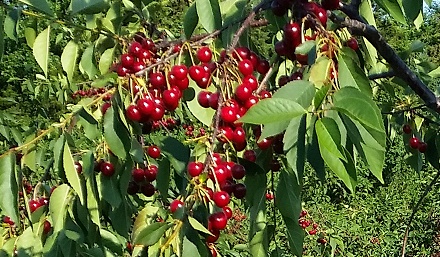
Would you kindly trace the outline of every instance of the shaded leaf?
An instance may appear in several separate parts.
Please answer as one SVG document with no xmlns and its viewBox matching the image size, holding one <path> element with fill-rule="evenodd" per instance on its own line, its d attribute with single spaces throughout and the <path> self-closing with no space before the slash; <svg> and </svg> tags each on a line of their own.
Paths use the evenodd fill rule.
<svg viewBox="0 0 440 257">
<path fill-rule="evenodd" d="M 18 40 L 17 36 L 18 26 L 18 22 L 20 17 L 21 11 L 21 9 L 17 8 L 12 8 L 8 13 L 6 17 L 4 17 L 4 31 L 7 36 L 8 37 L 13 40 L 17 41 Z"/>
<path fill-rule="evenodd" d="M 194 218 L 190 216 L 188 216 L 188 220 L 190 225 L 196 230 L 197 230 L 206 234 L 212 235 L 212 233 L 204 226 L 197 220 Z"/>
<path fill-rule="evenodd" d="M 117 156 L 121 159 L 125 159 L 131 147 L 131 142 L 129 134 L 126 128 L 120 119 L 116 108 L 114 104 L 107 110 L 104 116 L 104 137 L 111 151 Z"/>
<path fill-rule="evenodd" d="M 154 244 L 159 241 L 159 240 L 164 234 L 172 225 L 164 222 L 157 222 L 147 226 L 141 230 L 137 236 L 137 237 L 133 238 L 133 244 L 141 244 L 147 246 L 153 245 Z"/>
<path fill-rule="evenodd" d="M 18 208 L 18 187 L 16 165 L 16 158 L 14 154 L 10 153 L 0 158 L 0 188 L 2 195 L 0 202 L 0 207 L 4 215 L 8 216 L 17 224 L 19 223 Z"/>
<path fill-rule="evenodd" d="M 284 148 L 285 153 L 286 151 L 286 158 L 290 168 L 294 173 L 296 177 L 297 181 L 302 181 L 304 170 L 306 150 L 305 144 L 306 130 L 306 115 L 305 115 L 292 119 L 287 128 L 283 138 Z"/>
<path fill-rule="evenodd" d="M 63 156 L 63 166 L 67 180 L 78 196 L 82 204 L 84 204 L 84 196 L 81 181 L 75 167 L 73 159 L 67 141 L 66 141 L 64 145 Z"/>
<path fill-rule="evenodd" d="M 158 143 L 162 153 L 166 155 L 171 164 L 174 168 L 179 174 L 180 176 L 184 177 L 186 173 L 186 168 L 189 161 L 190 155 L 190 150 L 188 146 L 186 146 L 176 139 L 171 137 L 166 137 L 161 139 Z"/>
<path fill-rule="evenodd" d="M 188 40 L 191 37 L 198 23 L 199 19 L 197 14 L 196 5 L 194 2 L 187 10 L 185 14 L 183 24 L 185 36 Z"/>
<path fill-rule="evenodd" d="M 40 11 L 50 16 L 54 16 L 54 14 L 46 0 L 19 0 L 19 1 L 28 5 L 39 11 Z"/>
<path fill-rule="evenodd" d="M 156 187 L 160 193 L 160 194 L 165 200 L 168 196 L 168 191 L 170 187 L 170 181 L 171 175 L 170 162 L 167 158 L 163 158 L 159 163 L 159 169 L 156 180 Z"/>
<path fill-rule="evenodd" d="M 86 73 L 89 79 L 93 79 L 97 73 L 98 72 L 95 61 L 94 49 L 95 49 L 93 44 L 87 47 L 84 51 L 81 58 L 80 63 L 80 68 L 84 74 L 85 73 Z"/>
<path fill-rule="evenodd" d="M 109 4 L 106 0 L 72 0 L 69 7 L 70 10 L 72 15 L 79 13 L 84 14 L 92 14 L 101 12 L 108 8 Z"/>
</svg>

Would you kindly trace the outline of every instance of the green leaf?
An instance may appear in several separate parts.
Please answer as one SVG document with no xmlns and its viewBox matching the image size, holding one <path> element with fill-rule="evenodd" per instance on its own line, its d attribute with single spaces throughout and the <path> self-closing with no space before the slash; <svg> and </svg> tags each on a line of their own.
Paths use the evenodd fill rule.
<svg viewBox="0 0 440 257">
<path fill-rule="evenodd" d="M 399 3 L 398 0 L 375 0 L 376 3 L 384 10 L 388 13 L 395 19 L 399 22 L 403 24 L 406 24 L 406 20 L 402 10 L 402 8 Z"/>
<path fill-rule="evenodd" d="M 63 70 L 66 72 L 67 76 L 69 82 L 72 82 L 72 78 L 74 73 L 78 54 L 78 50 L 79 46 L 78 45 L 75 41 L 72 40 L 68 42 L 61 55 L 61 62 Z"/>
<path fill-rule="evenodd" d="M 300 54 L 304 55 L 309 53 L 316 45 L 316 42 L 313 40 L 310 40 L 306 41 L 295 48 L 295 54 Z"/>
<path fill-rule="evenodd" d="M 203 90 L 195 84 L 197 83 L 190 79 L 190 83 L 189 88 L 185 90 L 185 94 L 190 94 L 190 92 L 193 93 L 189 99 L 185 99 L 189 110 L 194 117 L 205 125 L 210 126 L 212 122 L 215 112 L 212 108 L 204 108 L 198 103 L 197 98 L 198 94 Z"/>
<path fill-rule="evenodd" d="M 326 57 L 321 57 L 316 60 L 316 62 L 311 66 L 310 70 L 310 74 L 309 81 L 313 83 L 318 89 L 322 87 L 328 79 L 329 69 L 330 71 L 331 60 Z"/>
<path fill-rule="evenodd" d="M 97 73 L 98 72 L 95 61 L 95 57 L 94 52 L 95 48 L 93 44 L 87 47 L 84 51 L 81 58 L 80 63 L 80 68 L 83 73 L 87 74 L 87 75 L 89 79 L 93 79 Z"/>
<path fill-rule="evenodd" d="M 164 222 L 157 222 L 147 226 L 140 231 L 136 238 L 133 239 L 133 244 L 141 244 L 146 246 L 150 246 L 155 244 L 164 234 L 172 225 Z"/>
<path fill-rule="evenodd" d="M 97 183 L 100 196 L 112 206 L 115 208 L 119 207 L 122 201 L 122 198 L 120 193 L 117 189 L 117 185 L 118 185 L 116 176 L 107 177 L 101 174 L 100 173 L 98 177 L 97 175 Z"/>
<path fill-rule="evenodd" d="M 197 0 L 195 1 L 197 13 L 199 18 L 199 20 L 204 29 L 209 33 L 221 28 L 222 24 L 222 19 L 219 5 L 218 0 Z"/>
<path fill-rule="evenodd" d="M 42 247 L 42 243 L 41 239 L 36 236 L 32 231 L 32 227 L 28 227 L 28 228 L 24 230 L 22 234 L 17 238 L 16 245 L 17 250 L 16 248 L 17 253 L 16 256 L 41 256 Z"/>
<path fill-rule="evenodd" d="M 199 257 L 201 256 L 198 249 L 196 245 L 192 242 L 185 236 L 183 239 L 182 253 L 182 257 Z"/>
<path fill-rule="evenodd" d="M 16 41 L 18 40 L 17 36 L 18 26 L 18 22 L 20 18 L 21 11 L 22 10 L 18 8 L 14 8 L 9 11 L 7 15 L 4 19 L 4 31 L 7 36 L 11 39 Z"/>
<path fill-rule="evenodd" d="M 276 201 L 275 203 L 277 208 L 278 208 L 286 225 L 287 231 L 287 235 L 291 252 L 297 256 L 302 256 L 304 235 L 303 229 L 299 227 L 297 220 L 300 214 L 302 208 L 301 205 L 301 186 L 295 174 L 291 174 L 288 170 L 281 170 L 280 176 L 275 197 Z"/>
<path fill-rule="evenodd" d="M 2 214 L 8 216 L 17 224 L 19 223 L 18 208 L 18 187 L 16 165 L 16 158 L 14 154 L 8 154 L 0 158 L 0 188 L 2 195 L 0 202 L 0 207 L 2 211 Z"/>
<path fill-rule="evenodd" d="M 138 163 L 143 163 L 144 161 L 144 151 L 141 144 L 139 142 L 136 138 L 132 138 L 131 143 L 130 155 L 132 156 L 134 161 Z"/>
<path fill-rule="evenodd" d="M 94 117 L 87 109 L 83 108 L 78 114 L 79 115 L 79 119 L 78 124 L 81 124 L 84 129 L 84 134 L 87 138 L 91 140 L 95 140 L 99 135 L 100 137 L 100 132 L 98 128 L 98 122 Z"/>
<path fill-rule="evenodd" d="M 172 137 L 166 137 L 161 139 L 158 143 L 162 153 L 166 155 L 171 164 L 174 168 L 179 174 L 180 176 L 185 177 L 187 164 L 188 164 L 190 156 L 190 151 L 189 147 L 184 145 L 178 140 Z"/>
<path fill-rule="evenodd" d="M 277 135 L 285 131 L 288 126 L 290 122 L 291 121 L 286 120 L 286 121 L 271 123 L 265 124 L 262 130 L 259 141 L 269 137 Z"/>
<path fill-rule="evenodd" d="M 338 57 L 338 74 L 339 84 L 341 88 L 346 87 L 354 87 L 358 89 L 364 93 L 372 96 L 372 92 L 369 80 L 365 74 L 355 61 L 346 54 L 345 55 L 343 51 Z M 349 48 L 344 48 L 344 51 L 353 51 Z"/>
<path fill-rule="evenodd" d="M 212 233 L 204 226 L 197 220 L 194 218 L 190 216 L 188 216 L 188 220 L 190 225 L 196 230 L 197 230 L 206 234 L 212 235 Z"/>
<path fill-rule="evenodd" d="M 54 14 L 46 0 L 18 0 L 21 2 L 32 7 L 37 10 L 42 12 L 50 16 L 54 16 Z"/>
<path fill-rule="evenodd" d="M 94 172 L 94 159 L 93 154 L 90 150 L 82 157 L 83 163 L 82 168 L 83 166 L 83 173 L 86 178 L 86 185 L 87 205 L 87 209 L 89 213 L 91 221 L 100 228 L 101 227 L 100 218 L 99 194 L 98 192 L 95 173 Z"/>
<path fill-rule="evenodd" d="M 266 197 L 265 199 L 266 191 L 266 184 L 267 178 L 265 172 L 260 172 L 252 173 L 248 172 L 245 178 L 245 184 L 247 189 L 246 200 L 247 204 L 249 204 L 249 216 L 250 224 L 249 239 L 253 238 L 256 233 L 265 229 L 266 225 Z"/>
<path fill-rule="evenodd" d="M 5 17 L 3 9 L 0 9 L 0 62 L 1 62 L 3 57 L 4 51 L 4 32 L 4 25 Z"/>
<path fill-rule="evenodd" d="M 37 62 L 42 69 L 46 77 L 48 76 L 47 71 L 48 73 L 48 69 L 49 47 L 50 25 L 45 30 L 40 33 L 36 38 L 33 47 L 33 54 Z"/>
<path fill-rule="evenodd" d="M 101 57 L 99 61 L 99 71 L 100 69 L 101 74 L 105 74 L 109 72 L 110 70 L 111 65 L 113 61 L 114 51 L 115 53 L 115 47 L 107 49 L 106 49 L 101 56 Z"/>
<path fill-rule="evenodd" d="M 165 200 L 168 196 L 168 191 L 170 187 L 170 180 L 171 176 L 170 161 L 166 158 L 162 158 L 164 159 L 160 160 L 158 165 L 159 169 L 156 180 L 156 187 L 160 193 L 160 194 Z"/>
<path fill-rule="evenodd" d="M 118 116 L 117 110 L 114 104 L 109 108 L 104 116 L 104 137 L 111 151 L 117 156 L 121 159 L 125 159 L 131 147 L 131 141 L 127 129 L 122 122 Z"/>
<path fill-rule="evenodd" d="M 66 184 L 62 184 L 55 189 L 52 193 L 50 197 L 49 208 L 49 212 L 52 219 L 53 235 L 65 229 L 65 220 L 67 211 L 67 207 L 72 197 L 70 193 L 70 187 Z"/>
<path fill-rule="evenodd" d="M 83 14 L 93 14 L 97 13 L 102 12 L 108 8 L 109 6 L 108 1 L 104 0 L 72 0 L 69 7 L 69 10 L 71 10 L 71 14 L 74 15 L 78 13 Z"/>
<path fill-rule="evenodd" d="M 375 27 L 376 27 L 375 16 L 374 18 L 373 10 L 371 2 L 371 0 L 365 0 L 361 2 L 361 3 L 359 11 L 361 16 L 371 25 Z M 378 56 L 376 48 L 367 40 L 367 39 L 363 38 L 362 39 L 366 48 L 366 55 L 367 63 L 371 65 L 374 68 L 376 65 Z"/>
<path fill-rule="evenodd" d="M 66 141 L 64 145 L 63 156 L 63 168 L 64 168 L 67 180 L 77 194 L 82 204 L 84 204 L 84 196 L 81 181 L 75 167 L 73 159 L 67 141 Z"/>
<path fill-rule="evenodd" d="M 353 193 L 356 185 L 356 171 L 354 168 L 353 161 L 350 155 L 341 145 L 341 138 L 338 126 L 336 122 L 333 119 L 326 117 L 319 119 L 315 124 L 315 128 L 318 140 L 320 152 L 323 159 L 328 166 L 344 183 Z"/>
<path fill-rule="evenodd" d="M 423 8 L 423 0 L 402 0 L 403 9 L 404 9 L 406 17 L 410 19 L 412 21 L 416 20 L 416 19 Z"/>
<path fill-rule="evenodd" d="M 191 37 L 198 23 L 199 19 L 198 15 L 197 14 L 196 5 L 194 2 L 187 10 L 185 14 L 183 24 L 185 36 L 188 40 Z"/>
<path fill-rule="evenodd" d="M 304 170 L 306 150 L 305 148 L 306 126 L 306 115 L 305 115 L 292 119 L 287 128 L 283 138 L 284 148 L 285 153 L 286 151 L 286 158 L 290 168 L 294 173 L 296 177 L 297 181 L 302 181 Z"/>
<path fill-rule="evenodd" d="M 268 257 L 269 250 L 267 246 L 266 248 L 267 242 L 267 228 L 265 227 L 264 229 L 257 232 L 251 239 L 249 243 L 249 249 L 252 257 Z"/>
<path fill-rule="evenodd" d="M 297 81 L 292 81 L 288 83 L 279 89 L 273 94 L 272 98 L 278 98 L 290 100 L 296 102 L 306 109 L 310 106 L 311 102 L 314 97 L 316 90 L 312 83 L 308 81 L 300 80 L 295 80 Z"/>
<path fill-rule="evenodd" d="M 31 24 L 27 26 L 24 30 L 24 34 L 28 45 L 32 50 L 36 37 L 37 37 L 37 23 L 36 19 L 34 19 Z"/>
<path fill-rule="evenodd" d="M 385 153 L 386 135 L 384 132 L 381 137 L 377 139 L 372 136 L 365 127 L 362 126 L 358 121 L 351 119 L 344 115 L 342 117 L 348 133 L 350 140 L 355 146 L 359 154 L 369 168 L 372 173 L 378 178 L 381 183 L 384 183 L 382 176 L 382 171 L 384 166 L 385 160 Z"/>
<path fill-rule="evenodd" d="M 305 109 L 299 104 L 293 101 L 281 98 L 268 98 L 260 101 L 249 109 L 244 116 L 239 119 L 239 122 L 255 124 L 264 124 L 283 121 L 292 119 L 305 113 Z"/>
<path fill-rule="evenodd" d="M 317 91 L 314 100 L 314 106 L 317 110 L 321 109 L 321 104 L 322 104 L 324 100 L 327 95 L 327 94 L 331 87 L 330 85 L 324 85 L 322 88 Z"/>
<path fill-rule="evenodd" d="M 366 127 L 371 128 L 370 133 L 374 130 L 381 135 L 384 133 L 384 126 L 380 110 L 379 109 L 376 104 L 371 97 L 361 92 L 355 88 L 351 87 L 345 87 L 337 91 L 333 96 L 334 104 L 333 108 L 345 114 L 353 119 L 357 120 Z"/>
</svg>

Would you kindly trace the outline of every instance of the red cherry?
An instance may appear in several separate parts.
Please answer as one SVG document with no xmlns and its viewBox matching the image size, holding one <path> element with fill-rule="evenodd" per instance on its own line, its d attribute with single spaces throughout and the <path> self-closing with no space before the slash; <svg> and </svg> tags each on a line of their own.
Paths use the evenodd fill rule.
<svg viewBox="0 0 440 257">
<path fill-rule="evenodd" d="M 155 121 L 158 121 L 162 119 L 164 115 L 165 111 L 164 107 L 163 106 L 159 104 L 155 104 L 154 110 L 153 111 L 151 115 L 151 119 Z"/>
<path fill-rule="evenodd" d="M 100 165 L 100 170 L 104 176 L 105 176 L 109 177 L 113 175 L 115 171 L 114 166 L 112 163 L 108 162 L 102 162 Z"/>
<path fill-rule="evenodd" d="M 198 102 L 201 106 L 205 108 L 209 108 L 210 106 L 209 100 L 211 95 L 211 92 L 209 91 L 200 91 L 197 97 Z"/>
<path fill-rule="evenodd" d="M 224 143 L 228 142 L 233 140 L 233 129 L 231 127 L 227 126 L 223 126 L 219 128 L 219 141 L 223 142 Z"/>
<path fill-rule="evenodd" d="M 241 144 L 245 142 L 246 142 L 246 134 L 245 130 L 241 127 L 236 127 L 234 130 L 232 138 L 232 141 L 235 143 Z"/>
<path fill-rule="evenodd" d="M 152 100 L 148 98 L 142 98 L 137 101 L 137 107 L 143 116 L 148 117 L 151 115 L 154 110 L 155 105 L 153 101 L 154 100 Z"/>
<path fill-rule="evenodd" d="M 270 162 L 270 169 L 275 172 L 279 171 L 281 169 L 281 165 L 280 162 L 276 159 L 272 159 Z"/>
<path fill-rule="evenodd" d="M 241 179 L 245 176 L 246 172 L 245 167 L 239 164 L 235 164 L 232 168 L 231 172 L 234 179 Z"/>
<path fill-rule="evenodd" d="M 160 89 L 166 87 L 166 80 L 165 75 L 159 72 L 154 72 L 150 74 L 150 82 L 153 87 L 153 88 Z"/>
<path fill-rule="evenodd" d="M 126 115 L 130 120 L 135 121 L 140 121 L 142 117 L 142 115 L 140 111 L 139 110 L 136 105 L 131 105 L 127 107 L 126 111 Z"/>
<path fill-rule="evenodd" d="M 247 84 L 242 84 L 238 86 L 235 91 L 235 95 L 236 99 L 242 102 L 246 102 L 250 97 L 252 95 L 252 91 L 251 87 Z"/>
<path fill-rule="evenodd" d="M 271 9 L 274 14 L 274 15 L 279 16 L 284 16 L 287 12 L 288 9 L 281 5 L 278 1 L 275 0 L 271 2 Z"/>
<path fill-rule="evenodd" d="M 292 80 L 302 80 L 303 76 L 304 75 L 300 72 L 296 72 L 292 73 L 289 79 Z"/>
<path fill-rule="evenodd" d="M 280 56 L 285 56 L 287 55 L 287 51 L 288 51 L 286 46 L 284 42 L 285 41 L 279 41 L 275 43 L 274 48 L 276 53 Z"/>
<path fill-rule="evenodd" d="M 205 72 L 203 77 L 202 77 L 200 81 L 196 81 L 196 83 L 200 88 L 205 89 L 209 86 L 211 81 L 211 77 L 210 73 L 206 72 Z"/>
<path fill-rule="evenodd" d="M 253 91 L 257 89 L 258 87 L 258 81 L 253 75 L 249 75 L 244 78 L 243 77 L 242 84 L 248 85 L 251 89 Z"/>
<path fill-rule="evenodd" d="M 224 106 L 221 110 L 221 117 L 223 121 L 228 123 L 232 123 L 237 120 L 237 113 L 236 109 L 230 106 Z"/>
<path fill-rule="evenodd" d="M 203 76 L 204 78 L 207 72 L 203 69 L 203 67 L 198 65 L 194 65 L 189 68 L 189 74 L 192 80 L 194 80 L 196 83 L 202 80 Z"/>
<path fill-rule="evenodd" d="M 176 78 L 176 79 L 181 80 L 187 77 L 188 73 L 188 69 L 185 65 L 181 64 L 182 65 L 176 65 L 172 67 L 171 72 Z"/>
<path fill-rule="evenodd" d="M 143 49 L 138 53 L 137 57 L 139 60 L 146 61 L 151 59 L 152 57 L 152 56 L 149 50 Z"/>
<path fill-rule="evenodd" d="M 213 243 L 217 241 L 220 235 L 220 231 L 218 230 L 211 229 L 210 232 L 214 235 L 208 235 L 206 238 L 206 242 L 209 243 Z"/>
<path fill-rule="evenodd" d="M 262 61 L 264 60 L 260 60 L 260 59 L 255 52 L 251 52 L 249 58 L 250 62 L 251 60 L 252 65 L 254 68 L 254 69 L 258 71 L 258 66 L 261 61 Z"/>
<path fill-rule="evenodd" d="M 40 206 L 41 208 L 41 206 L 40 202 L 36 199 L 31 199 L 29 202 L 29 208 L 31 213 L 32 213 L 38 209 Z"/>
<path fill-rule="evenodd" d="M 229 219 L 231 218 L 233 213 L 231 208 L 229 206 L 225 206 L 222 208 L 224 213 L 225 213 L 227 218 Z"/>
<path fill-rule="evenodd" d="M 213 200 L 217 207 L 221 208 L 229 204 L 230 198 L 229 194 L 227 192 L 223 191 L 217 191 L 219 192 L 215 192 L 213 196 Z"/>
<path fill-rule="evenodd" d="M 411 134 L 412 130 L 411 126 L 409 124 L 405 124 L 402 129 L 405 134 Z"/>
<path fill-rule="evenodd" d="M 241 199 L 245 197 L 246 195 L 246 186 L 244 184 L 240 183 L 239 183 L 235 185 L 233 193 L 234 195 L 237 199 Z"/>
<path fill-rule="evenodd" d="M 43 225 L 43 234 L 47 235 L 51 231 L 52 227 L 50 222 L 47 220 L 46 219 Z"/>
<path fill-rule="evenodd" d="M 174 110 L 177 108 L 179 103 L 180 97 L 178 93 L 175 92 L 177 91 L 171 90 L 165 90 L 162 94 L 164 104 L 167 110 L 173 111 Z M 180 94 L 180 91 L 179 92 Z"/>
<path fill-rule="evenodd" d="M 189 79 L 186 77 L 180 80 L 176 80 L 174 84 L 182 91 L 188 88 L 189 86 Z"/>
<path fill-rule="evenodd" d="M 273 200 L 274 198 L 274 197 L 273 193 L 269 192 L 267 193 L 266 194 L 266 200 Z"/>
<path fill-rule="evenodd" d="M 419 145 L 419 139 L 417 137 L 413 137 L 411 138 L 410 138 L 409 142 L 409 146 L 414 149 L 418 149 Z"/>
<path fill-rule="evenodd" d="M 208 219 L 209 219 L 210 226 L 215 230 L 222 230 L 226 227 L 227 223 L 227 218 L 226 214 L 222 211 L 210 215 Z"/>
<path fill-rule="evenodd" d="M 258 63 L 258 64 L 256 68 L 257 72 L 261 74 L 265 74 L 269 71 L 270 67 L 270 65 L 268 61 L 266 60 L 260 60 Z"/>
<path fill-rule="evenodd" d="M 147 181 L 151 182 L 155 180 L 156 180 L 158 169 L 159 168 L 155 165 L 150 165 L 144 169 L 144 175 L 147 180 Z"/>
<path fill-rule="evenodd" d="M 140 52 L 142 49 L 142 45 L 138 42 L 135 41 L 131 43 L 129 47 L 129 53 L 135 56 L 137 56 Z"/>
<path fill-rule="evenodd" d="M 303 65 L 307 65 L 308 63 L 308 55 L 304 54 L 296 54 L 296 59 L 298 62 L 299 63 Z"/>
<path fill-rule="evenodd" d="M 300 217 L 304 217 L 307 216 L 308 212 L 306 210 L 302 210 L 300 213 Z"/>
<path fill-rule="evenodd" d="M 134 72 L 138 72 L 146 68 L 145 62 L 141 61 L 135 61 L 132 67 L 132 71 Z"/>
<path fill-rule="evenodd" d="M 260 99 L 271 98 L 272 96 L 270 92 L 266 90 L 262 90 L 259 95 L 260 95 Z"/>
<path fill-rule="evenodd" d="M 202 172 L 204 168 L 204 164 L 201 162 L 189 162 L 187 168 L 188 173 L 191 177 L 195 177 L 200 175 Z"/>
<path fill-rule="evenodd" d="M 219 165 L 214 168 L 214 174 L 209 177 L 214 181 L 215 181 L 214 175 L 217 179 L 218 183 L 221 184 L 226 181 L 231 174 L 224 165 Z"/>
<path fill-rule="evenodd" d="M 78 174 L 82 173 L 82 166 L 80 162 L 76 161 L 74 164 L 76 170 Z"/>
<path fill-rule="evenodd" d="M 121 55 L 121 64 L 124 68 L 131 69 L 134 63 L 135 59 L 131 54 L 126 53 L 126 54 Z"/>
<path fill-rule="evenodd" d="M 203 46 L 205 47 L 201 47 L 197 52 L 197 57 L 201 62 L 206 63 L 210 62 L 212 58 L 212 52 L 209 47 Z"/>
<path fill-rule="evenodd" d="M 169 207 L 172 214 L 173 213 L 174 213 L 179 209 L 184 207 L 184 203 L 180 200 L 176 199 L 172 201 Z"/>
<path fill-rule="evenodd" d="M 325 27 L 326 27 L 327 18 L 327 14 L 325 9 L 321 8 L 320 7 L 318 11 L 317 11 L 316 15 L 320 21 L 324 28 Z"/>
<path fill-rule="evenodd" d="M 3 222 L 10 225 L 11 226 L 13 226 L 15 224 L 13 220 L 12 222 L 12 219 L 8 216 L 4 216 L 3 218 Z"/>
<path fill-rule="evenodd" d="M 109 102 L 104 102 L 102 106 L 101 107 L 101 111 L 103 115 L 105 114 L 107 110 L 111 107 L 111 103 Z"/>
<path fill-rule="evenodd" d="M 233 53 L 233 57 L 236 59 L 241 59 L 241 60 L 245 59 L 249 59 L 250 53 L 250 52 L 249 48 L 245 47 L 236 47 Z"/>
<path fill-rule="evenodd" d="M 154 195 L 155 191 L 155 187 L 151 183 L 147 183 L 147 184 L 142 185 L 140 189 L 140 190 L 145 196 L 150 197 Z"/>
<path fill-rule="evenodd" d="M 143 48 L 149 50 L 153 52 L 155 52 L 155 44 L 152 39 L 148 38 L 146 39 L 142 42 L 142 44 Z"/>
<path fill-rule="evenodd" d="M 148 156 L 149 156 L 154 159 L 156 159 L 160 157 L 161 152 L 159 147 L 155 145 L 152 145 L 148 147 L 147 152 Z"/>
<path fill-rule="evenodd" d="M 213 153 L 212 160 L 216 165 L 219 165 L 223 162 L 219 153 Z"/>
<path fill-rule="evenodd" d="M 135 168 L 137 169 L 133 169 L 132 173 L 132 177 L 134 181 L 138 182 L 142 182 L 145 178 L 144 170 L 140 168 Z"/>
<path fill-rule="evenodd" d="M 428 147 L 427 143 L 423 142 L 419 142 L 418 148 L 419 152 L 424 153 L 427 151 L 427 145 Z"/>
<path fill-rule="evenodd" d="M 339 8 L 340 1 L 338 0 L 322 0 L 321 2 L 321 6 L 322 5 L 324 9 L 329 10 L 334 10 Z"/>
<path fill-rule="evenodd" d="M 118 75 L 118 76 L 123 77 L 125 77 L 129 72 L 130 74 L 131 70 L 121 65 L 118 65 L 116 71 Z"/>
<path fill-rule="evenodd" d="M 357 42 L 356 38 L 352 38 L 354 37 L 351 38 L 346 42 L 347 46 L 354 50 L 355 51 L 357 51 L 359 49 L 358 40 Z"/>
<path fill-rule="evenodd" d="M 254 150 L 246 150 L 243 155 L 243 158 L 249 161 L 254 162 L 256 161 L 256 154 Z"/>
<path fill-rule="evenodd" d="M 238 64 L 238 68 L 241 73 L 245 76 L 250 75 L 253 73 L 254 68 L 251 61 L 247 59 L 242 59 Z"/>
<path fill-rule="evenodd" d="M 262 140 L 258 142 L 257 141 L 257 145 L 261 150 L 265 150 L 269 148 L 272 144 L 273 140 L 270 138 L 266 138 Z"/>
<path fill-rule="evenodd" d="M 285 45 L 289 48 L 293 50 L 294 49 L 301 43 L 301 26 L 296 22 L 292 22 L 286 24 L 283 29 Z"/>
<path fill-rule="evenodd" d="M 225 182 L 220 185 L 220 189 L 223 191 L 227 192 L 230 196 L 233 193 L 235 185 L 235 182 L 228 180 L 225 181 Z"/>
<path fill-rule="evenodd" d="M 214 93 L 212 93 L 209 98 L 209 104 L 212 109 L 217 109 L 218 107 L 218 100 L 220 96 L 220 93 L 218 92 Z"/>
<path fill-rule="evenodd" d="M 309 231 L 308 230 L 309 235 L 315 235 L 317 232 L 317 230 L 313 229 Z"/>
</svg>

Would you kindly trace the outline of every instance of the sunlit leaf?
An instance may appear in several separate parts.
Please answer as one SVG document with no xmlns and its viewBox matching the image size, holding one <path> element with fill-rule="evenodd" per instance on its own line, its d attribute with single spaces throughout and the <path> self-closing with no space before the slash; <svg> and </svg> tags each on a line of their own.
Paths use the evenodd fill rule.
<svg viewBox="0 0 440 257">
<path fill-rule="evenodd" d="M 261 100 L 256 104 L 249 109 L 244 116 L 239 119 L 239 122 L 255 124 L 263 124 L 276 122 L 280 122 L 292 119 L 305 113 L 305 109 L 300 105 L 297 102 L 281 98 L 270 98 Z"/>
<path fill-rule="evenodd" d="M 18 187 L 16 165 L 16 158 L 14 154 L 10 153 L 0 158 L 0 187 L 2 194 L 0 202 L 0 207 L 4 215 L 9 216 L 17 225 L 19 221 L 18 210 Z"/>
<path fill-rule="evenodd" d="M 48 76 L 47 71 L 48 73 L 48 69 L 49 47 L 50 25 L 45 30 L 40 33 L 36 38 L 33 47 L 33 54 L 37 62 L 42 69 L 46 77 Z"/>
<path fill-rule="evenodd" d="M 63 69 L 67 74 L 67 75 L 69 82 L 73 82 L 72 81 L 73 74 L 75 70 L 78 53 L 78 49 L 79 47 L 77 43 L 72 40 L 68 42 L 61 55 L 61 62 Z"/>
<path fill-rule="evenodd" d="M 66 141 L 64 145 L 63 156 L 63 166 L 67 180 L 72 187 L 78 195 L 80 200 L 83 205 L 84 203 L 84 197 L 82 184 L 78 174 L 75 168 L 75 167 L 71 152 L 67 142 Z"/>
<path fill-rule="evenodd" d="M 221 28 L 222 24 L 222 18 L 221 16 L 219 4 L 217 0 L 197 0 L 195 1 L 197 13 L 199 18 L 199 20 L 204 29 L 209 33 Z"/>
</svg>

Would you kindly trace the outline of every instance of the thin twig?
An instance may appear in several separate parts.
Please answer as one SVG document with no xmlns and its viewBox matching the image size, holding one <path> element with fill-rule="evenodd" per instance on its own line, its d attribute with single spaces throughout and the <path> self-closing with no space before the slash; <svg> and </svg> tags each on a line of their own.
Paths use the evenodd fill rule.
<svg viewBox="0 0 440 257">
<path fill-rule="evenodd" d="M 396 76 L 396 73 L 393 71 L 388 71 L 386 72 L 375 74 L 368 75 L 368 79 L 371 80 L 381 79 L 386 78 L 390 78 Z"/>
</svg>

